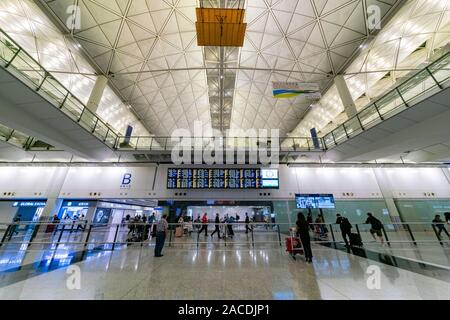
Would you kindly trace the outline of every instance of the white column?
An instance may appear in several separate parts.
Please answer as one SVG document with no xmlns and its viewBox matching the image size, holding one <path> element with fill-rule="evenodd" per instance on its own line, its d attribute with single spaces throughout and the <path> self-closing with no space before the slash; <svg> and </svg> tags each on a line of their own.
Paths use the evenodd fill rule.
<svg viewBox="0 0 450 320">
<path fill-rule="evenodd" d="M 394 201 L 394 196 L 392 191 L 392 187 L 386 173 L 385 169 L 381 168 L 375 168 L 373 169 L 375 176 L 376 180 L 386 203 L 389 213 L 392 222 L 401 222 L 401 218 L 397 208 Z"/>
<path fill-rule="evenodd" d="M 56 167 L 52 177 L 50 179 L 50 186 L 47 192 L 47 202 L 45 207 L 41 215 L 41 221 L 48 221 L 55 214 L 57 214 L 63 200 L 59 198 L 60 193 L 68 173 L 70 167 Z"/>
<path fill-rule="evenodd" d="M 441 168 L 443 172 L 443 173 L 447 180 L 450 185 L 450 167 L 446 167 L 448 168 Z"/>
<path fill-rule="evenodd" d="M 96 113 L 97 110 L 102 98 L 103 94 L 104 91 L 108 82 L 108 78 L 102 75 L 99 75 L 96 81 L 87 104 L 88 109 L 95 113 Z"/>
<path fill-rule="evenodd" d="M 338 91 L 341 100 L 348 118 L 350 118 L 357 114 L 357 109 L 347 85 L 347 84 L 343 76 L 344 75 L 339 75 L 334 78 L 334 82 Z"/>
</svg>

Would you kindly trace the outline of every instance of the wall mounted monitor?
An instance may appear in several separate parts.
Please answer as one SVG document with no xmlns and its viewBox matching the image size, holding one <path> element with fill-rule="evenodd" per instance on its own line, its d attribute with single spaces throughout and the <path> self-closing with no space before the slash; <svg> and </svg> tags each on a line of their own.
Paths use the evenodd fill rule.
<svg viewBox="0 0 450 320">
<path fill-rule="evenodd" d="M 214 168 L 169 168 L 167 172 L 167 188 L 170 189 L 279 189 L 279 180 L 278 169 L 264 168 L 232 168 L 228 169 Z"/>
<path fill-rule="evenodd" d="M 296 203 L 296 207 L 299 209 L 335 209 L 335 202 L 333 194 L 295 194 Z"/>
</svg>

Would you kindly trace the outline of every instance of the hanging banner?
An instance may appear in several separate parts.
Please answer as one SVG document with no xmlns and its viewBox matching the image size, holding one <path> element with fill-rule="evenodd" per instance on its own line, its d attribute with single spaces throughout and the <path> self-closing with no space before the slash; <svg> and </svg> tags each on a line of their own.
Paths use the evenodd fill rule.
<svg viewBox="0 0 450 320">
<path fill-rule="evenodd" d="M 300 95 L 304 95 L 307 97 L 316 99 L 321 97 L 319 84 L 315 83 L 311 83 L 289 82 L 273 82 L 273 94 L 274 98 L 292 98 Z"/>
</svg>

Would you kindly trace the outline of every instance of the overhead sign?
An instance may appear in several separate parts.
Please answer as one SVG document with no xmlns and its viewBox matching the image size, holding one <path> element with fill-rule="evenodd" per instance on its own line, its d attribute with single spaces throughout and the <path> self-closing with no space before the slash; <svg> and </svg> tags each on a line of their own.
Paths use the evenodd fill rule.
<svg viewBox="0 0 450 320">
<path fill-rule="evenodd" d="M 122 179 L 120 187 L 122 189 L 129 189 L 131 188 L 132 178 L 132 174 L 130 173 L 125 173 L 122 177 Z"/>
<path fill-rule="evenodd" d="M 37 202 L 29 201 L 25 201 L 23 202 L 15 202 L 13 203 L 13 207 L 44 207 L 46 206 L 46 202 Z"/>
<path fill-rule="evenodd" d="M 317 99 L 321 98 L 320 89 L 319 85 L 316 83 L 311 83 L 289 82 L 273 82 L 273 94 L 274 98 L 292 98 L 301 95 L 303 95 L 308 98 L 312 98 Z"/>
</svg>

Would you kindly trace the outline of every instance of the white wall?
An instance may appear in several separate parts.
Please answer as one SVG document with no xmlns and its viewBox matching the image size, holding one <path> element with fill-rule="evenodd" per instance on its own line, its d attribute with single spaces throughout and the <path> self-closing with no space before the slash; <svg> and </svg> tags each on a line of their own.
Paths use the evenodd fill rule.
<svg viewBox="0 0 450 320">
<path fill-rule="evenodd" d="M 419 169 L 413 168 L 398 168 L 394 169 L 386 169 L 386 175 L 392 188 L 393 198 L 424 198 L 428 199 L 433 198 L 450 198 L 450 185 L 442 169 L 438 168 L 423 168 Z"/>
<path fill-rule="evenodd" d="M 19 199 L 22 198 L 47 198 L 49 193 L 51 190 L 51 185 L 55 172 L 60 168 L 54 167 L 12 167 L 6 166 L 4 167 L 0 167 L 0 198 L 6 199 L 11 198 Z"/>
<path fill-rule="evenodd" d="M 153 166 L 117 167 L 71 167 L 65 176 L 57 173 L 62 171 L 65 167 L 16 167 L 0 166 L 0 199 L 47 198 L 55 194 L 51 187 L 60 182 L 62 187 L 59 193 L 59 198 L 72 199 L 128 198 L 140 198 L 186 200 L 254 200 L 293 199 L 295 193 L 333 193 L 337 199 L 358 199 L 383 198 L 378 182 L 373 169 L 369 168 L 290 168 L 286 166 L 280 166 L 280 190 L 167 190 L 167 168 L 172 166 L 162 165 L 157 168 Z M 382 168 L 388 178 L 393 198 L 415 198 L 419 199 L 442 198 L 450 198 L 450 184 L 441 168 Z M 124 173 L 132 173 L 131 184 L 127 187 L 121 186 Z"/>
<path fill-rule="evenodd" d="M 92 198 L 148 198 L 154 196 L 152 189 L 155 172 L 155 167 L 72 167 L 69 171 L 61 190 L 60 196 L 67 198 L 81 198 L 85 199 Z M 124 174 L 131 174 L 131 183 L 127 186 L 121 186 Z"/>
</svg>

